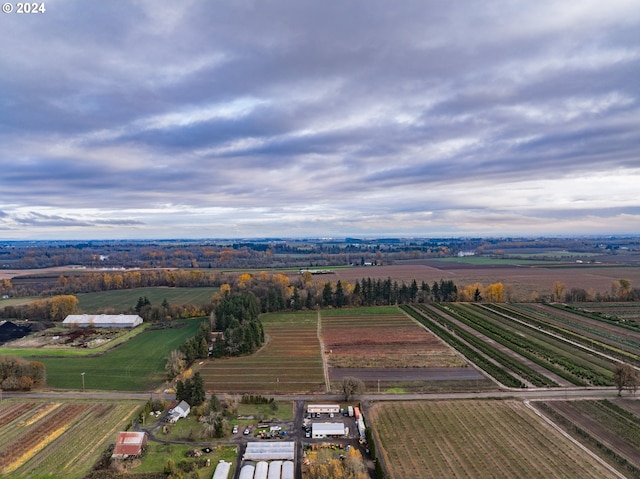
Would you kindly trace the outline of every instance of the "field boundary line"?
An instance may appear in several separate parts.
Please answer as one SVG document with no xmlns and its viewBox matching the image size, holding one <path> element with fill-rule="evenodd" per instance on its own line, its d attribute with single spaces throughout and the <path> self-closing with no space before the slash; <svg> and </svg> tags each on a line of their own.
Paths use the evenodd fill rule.
<svg viewBox="0 0 640 479">
<path fill-rule="evenodd" d="M 522 402 L 528 408 L 568 439 L 607 469 L 619 478 L 622 479 L 626 479 L 626 476 L 621 473 L 578 441 L 575 439 L 549 418 L 530 404 L 530 400 L 526 399 Z"/>
<path fill-rule="evenodd" d="M 331 390 L 328 367 L 324 344 L 322 335 L 321 316 L 319 308 L 317 311 L 317 334 L 318 340 L 320 344 L 320 349 L 323 366 L 323 371 L 325 383 L 325 392 L 330 394 Z"/>
</svg>

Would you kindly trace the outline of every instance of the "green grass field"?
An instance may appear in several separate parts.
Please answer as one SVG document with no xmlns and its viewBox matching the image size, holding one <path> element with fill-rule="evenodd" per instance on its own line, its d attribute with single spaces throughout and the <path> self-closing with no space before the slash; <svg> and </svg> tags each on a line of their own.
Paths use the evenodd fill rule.
<svg viewBox="0 0 640 479">
<path fill-rule="evenodd" d="M 178 304 L 182 305 L 187 304 L 202 305 L 210 302 L 213 295 L 220 290 L 217 288 L 180 288 L 158 287 L 151 287 L 147 288 L 140 288 L 129 290 L 119 290 L 80 294 L 75 295 L 79 301 L 79 307 L 85 313 L 95 313 L 104 308 L 114 308 L 118 311 L 124 310 L 135 307 L 137 302 L 140 297 L 147 297 L 152 305 L 160 305 L 166 299 L 169 304 Z"/>
<path fill-rule="evenodd" d="M 176 329 L 154 330 L 146 331 L 120 346 L 101 355 L 93 357 L 28 357 L 28 359 L 38 360 L 45 364 L 47 372 L 47 387 L 59 389 L 82 389 L 82 373 L 84 372 L 85 389 L 132 391 L 140 391 L 149 390 L 161 385 L 165 377 L 164 369 L 169 352 L 179 347 L 188 337 L 193 336 L 202 320 L 183 321 L 186 326 Z"/>
</svg>

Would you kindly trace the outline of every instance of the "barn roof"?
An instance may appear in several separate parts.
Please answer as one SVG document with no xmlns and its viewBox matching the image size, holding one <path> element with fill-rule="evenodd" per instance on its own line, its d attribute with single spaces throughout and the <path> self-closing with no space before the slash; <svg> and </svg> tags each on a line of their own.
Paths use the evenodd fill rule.
<svg viewBox="0 0 640 479">
<path fill-rule="evenodd" d="M 117 437 L 115 446 L 112 457 L 117 457 L 136 456 L 141 454 L 142 448 L 146 445 L 147 439 L 147 432 L 141 432 L 127 431 L 125 432 L 119 432 Z"/>
<path fill-rule="evenodd" d="M 85 324 L 89 323 L 96 324 L 130 324 L 143 319 L 136 315 L 105 315 L 107 314 L 93 315 L 83 314 L 81 315 L 68 315 L 63 322 L 63 324 Z"/>
</svg>

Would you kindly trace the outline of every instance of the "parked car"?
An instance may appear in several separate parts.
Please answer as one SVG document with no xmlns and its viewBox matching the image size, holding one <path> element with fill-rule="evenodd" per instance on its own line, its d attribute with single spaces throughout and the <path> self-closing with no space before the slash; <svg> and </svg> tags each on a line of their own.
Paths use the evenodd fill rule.
<svg viewBox="0 0 640 479">
<path fill-rule="evenodd" d="M 236 425 L 234 425 L 232 431 L 233 434 L 237 434 L 238 432 L 238 426 Z"/>
<path fill-rule="evenodd" d="M 246 427 L 243 433 L 245 435 L 249 435 L 250 433 L 250 428 L 247 427 L 247 429 Z"/>
</svg>

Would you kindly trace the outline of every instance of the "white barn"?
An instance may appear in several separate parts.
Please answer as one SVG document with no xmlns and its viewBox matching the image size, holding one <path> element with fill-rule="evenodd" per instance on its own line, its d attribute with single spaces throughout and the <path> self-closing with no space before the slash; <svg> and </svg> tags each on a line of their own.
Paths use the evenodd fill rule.
<svg viewBox="0 0 640 479">
<path fill-rule="evenodd" d="M 85 327 L 108 328 L 135 328 L 143 323 L 143 319 L 137 315 L 108 315 L 104 314 L 98 315 L 93 315 L 83 314 L 81 315 L 68 315 L 62 323 L 63 326 L 70 327 Z"/>
</svg>

